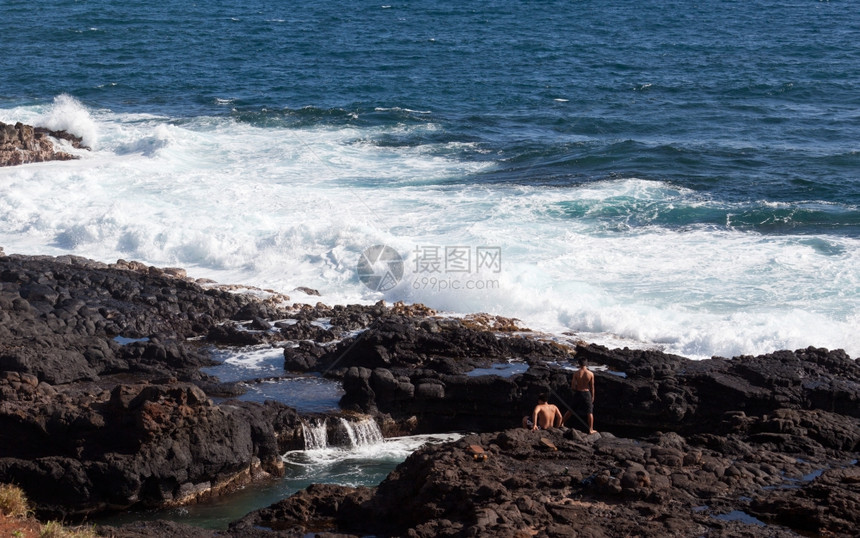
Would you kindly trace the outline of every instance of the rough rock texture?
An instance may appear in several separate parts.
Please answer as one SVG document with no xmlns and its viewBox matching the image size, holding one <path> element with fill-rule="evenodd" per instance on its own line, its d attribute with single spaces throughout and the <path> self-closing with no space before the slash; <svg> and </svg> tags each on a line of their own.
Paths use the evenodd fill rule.
<svg viewBox="0 0 860 538">
<path fill-rule="evenodd" d="M 694 445 L 675 433 L 657 434 L 642 440 L 619 439 L 609 434 L 584 435 L 574 430 L 535 432 L 517 429 L 470 436 L 457 442 L 423 449 L 413 455 L 376 488 L 351 490 L 337 486 L 315 486 L 232 524 L 231 533 L 262 527 L 292 530 L 296 536 L 319 530 L 355 535 L 408 536 L 753 536 L 787 537 L 809 532 L 832 536 L 853 536 L 859 524 L 860 469 L 855 461 L 831 461 L 819 477 L 817 465 L 773 451 L 734 435 L 722 452 Z M 487 451 L 487 459 L 475 459 L 469 445 L 479 445 Z M 548 440 L 556 449 L 549 448 L 542 440 Z"/>
<path fill-rule="evenodd" d="M 301 417 L 285 405 L 229 401 L 216 405 L 209 397 L 238 395 L 242 388 L 207 377 L 198 368 L 210 364 L 207 346 L 283 345 L 285 371 L 314 371 L 343 382 L 342 408 L 372 414 L 388 433 L 477 431 L 458 442 L 424 448 L 413 455 L 376 488 L 314 485 L 271 507 L 248 515 L 221 534 L 164 521 L 98 529 L 104 536 L 334 536 L 338 535 L 419 536 L 855 536 L 860 510 L 860 366 L 843 352 L 812 348 L 748 357 L 695 361 L 654 351 L 614 350 L 584 343 L 569 348 L 528 333 L 511 321 L 484 315 L 458 320 L 444 318 L 419 305 L 281 306 L 285 298 L 271 292 L 269 300 L 191 281 L 181 269 L 158 269 L 122 260 L 110 266 L 70 256 L 56 258 L 5 256 L 0 250 L 0 481 L 21 484 L 42 515 L 70 515 L 142 505 L 161 506 L 191 502 L 282 471 L 281 454 L 301 442 Z M 576 418 L 564 429 L 541 432 L 513 429 L 543 391 L 564 410 L 571 401 L 570 376 L 574 354 L 588 358 L 596 372 L 595 435 L 580 434 Z M 474 370 L 512 361 L 529 369 L 516 375 L 468 375 Z M 476 459 L 469 445 L 481 445 L 489 457 Z"/>
<path fill-rule="evenodd" d="M 205 349 L 187 338 L 204 336 L 213 326 L 240 315 L 255 299 L 217 289 L 206 289 L 183 278 L 183 272 L 121 261 L 111 266 L 69 256 L 59 258 L 4 256 L 0 258 L 0 481 L 21 484 L 41 515 L 61 516 L 124 508 L 136 504 L 158 506 L 184 503 L 242 485 L 255 478 L 282 474 L 281 454 L 292 445 L 301 421 L 294 410 L 275 403 L 264 405 L 233 401 L 215 406 L 201 387 L 218 390 L 219 384 L 198 370 L 211 362 Z"/>
<path fill-rule="evenodd" d="M 756 357 L 742 356 L 730 360 L 718 358 L 696 361 L 652 351 L 624 350 L 609 350 L 600 346 L 577 346 L 577 355 L 587 357 L 590 362 L 605 365 L 624 376 L 600 373 L 598 394 L 600 413 L 607 428 L 617 432 L 652 431 L 656 429 L 670 429 L 688 432 L 706 432 L 721 424 L 725 413 L 739 412 L 749 415 L 763 415 L 781 409 L 817 409 L 860 418 L 860 365 L 841 350 L 810 348 L 793 351 L 781 351 Z"/>
<path fill-rule="evenodd" d="M 21 484 L 42 513 L 70 514 L 128 507 L 137 503 L 152 506 L 180 504 L 242 485 L 263 474 L 279 476 L 284 472 L 274 426 L 299 422 L 293 410 L 273 404 L 262 406 L 241 402 L 216 407 L 196 385 L 183 383 L 145 384 L 117 384 L 110 391 L 94 386 L 53 386 L 24 373 L 5 372 L 0 375 L 0 474 L 5 482 Z"/>
<path fill-rule="evenodd" d="M 447 319 L 419 318 L 412 316 L 390 314 L 377 318 L 366 330 L 356 337 L 341 342 L 316 357 L 298 350 L 289 349 L 285 351 L 286 369 L 327 371 L 337 376 L 350 367 L 379 368 L 403 367 L 410 369 L 429 369 L 440 373 L 455 374 L 464 373 L 478 366 L 488 366 L 492 363 L 515 358 L 522 360 L 537 358 L 544 360 L 563 359 L 569 355 L 564 348 L 528 338 L 500 338 L 492 332 L 472 329 L 457 320 Z"/>
<path fill-rule="evenodd" d="M 51 138 L 68 141 L 74 148 L 85 148 L 80 138 L 63 131 L 53 131 L 43 128 L 29 126 L 18 122 L 14 126 L 0 122 L 0 166 L 8 166 L 47 161 L 77 159 L 78 157 L 65 152 L 56 150 Z"/>
<path fill-rule="evenodd" d="M 458 321 L 381 315 L 360 335 L 326 348 L 309 341 L 284 351 L 287 369 L 314 369 L 344 380 L 342 406 L 376 415 L 381 422 L 395 423 L 388 431 L 447 431 L 461 429 L 489 433 L 468 437 L 457 443 L 425 449 L 413 455 L 376 489 L 354 491 L 334 486 L 316 486 L 234 523 L 231 533 L 262 526 L 301 535 L 322 530 L 353 535 L 408 536 L 792 536 L 812 534 L 854 537 L 860 518 L 860 469 L 857 465 L 860 438 L 860 366 L 842 351 L 811 348 L 750 357 L 696 361 L 657 352 L 578 345 L 574 354 L 587 357 L 597 372 L 596 425 L 604 433 L 587 436 L 573 429 L 538 432 L 507 430 L 532 408 L 537 394 L 546 390 L 562 409 L 570 402 L 570 353 L 555 345 L 468 328 Z M 508 377 L 464 375 L 472 368 L 513 359 L 529 362 L 529 371 Z M 468 446 L 480 444 L 491 456 L 485 461 L 474 458 Z M 559 449 L 549 450 L 540 438 L 547 439 Z"/>
<path fill-rule="evenodd" d="M 573 350 L 539 339 L 470 328 L 460 321 L 382 313 L 370 322 L 366 331 L 330 346 L 313 341 L 322 329 L 300 323 L 290 326 L 298 345 L 284 349 L 286 370 L 317 371 L 342 380 L 346 393 L 340 402 L 343 408 L 376 415 L 383 422 L 397 423 L 393 431 L 494 431 L 518 424 L 521 417 L 529 413 L 539 392 L 549 392 L 552 403 L 566 408 L 574 398 L 569 385 L 574 353 L 602 369 L 597 372 L 597 425 L 618 435 L 635 436 L 659 430 L 670 430 L 685 434 L 712 432 L 718 427 L 724 433 L 757 425 L 738 417 L 730 427 L 723 418 L 728 413 L 757 417 L 784 409 L 816 409 L 860 418 L 860 366 L 843 352 L 815 348 L 778 352 L 757 357 L 695 361 L 655 351 L 610 350 L 601 346 L 580 344 Z M 526 362 L 530 367 L 526 373 L 507 377 L 462 375 L 476 368 L 511 361 Z M 324 342 L 344 332 L 333 322 Z"/>
<path fill-rule="evenodd" d="M 34 375 L 40 380 L 54 384 L 94 380 L 104 375 L 130 372 L 150 376 L 177 376 L 189 379 L 199 377 L 198 368 L 212 363 L 207 355 L 184 341 L 188 338 L 203 335 L 215 325 L 235 315 L 252 299 L 217 289 L 205 289 L 190 281 L 175 277 L 168 271 L 154 268 L 142 270 L 125 262 L 111 266 L 72 256 L 54 258 L 8 256 L 0 258 L 0 371 L 13 371 Z"/>
<path fill-rule="evenodd" d="M 462 375 L 476 368 L 515 361 L 537 365 L 559 361 L 566 362 L 571 358 L 570 350 L 562 346 L 518 335 L 500 335 L 495 332 L 471 327 L 459 320 L 381 312 L 367 325 L 367 329 L 358 335 L 328 346 L 306 341 L 285 349 L 285 370 L 317 371 L 342 381 L 346 394 L 340 402 L 341 408 L 377 415 L 385 422 L 390 415 L 401 432 L 431 432 L 459 430 L 485 431 L 503 429 L 518 421 L 526 406 L 531 406 L 541 387 L 530 390 L 526 383 L 495 376 L 474 376 Z M 558 371 L 556 383 L 563 390 L 566 383 L 564 374 Z"/>
</svg>

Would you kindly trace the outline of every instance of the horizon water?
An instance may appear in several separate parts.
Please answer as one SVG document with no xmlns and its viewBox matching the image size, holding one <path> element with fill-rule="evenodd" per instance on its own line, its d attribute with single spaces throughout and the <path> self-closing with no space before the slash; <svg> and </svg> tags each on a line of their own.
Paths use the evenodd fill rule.
<svg viewBox="0 0 860 538">
<path fill-rule="evenodd" d="M 680 2 L 644 1 L 633 8 L 615 2 L 480 2 L 468 5 L 426 0 L 404 4 L 307 3 L 297 7 L 225 0 L 211 5 L 127 2 L 120 6 L 104 1 L 4 2 L 0 14 L 19 34 L 20 51 L 0 53 L 0 121 L 40 125 L 81 135 L 92 151 L 75 151 L 80 160 L 0 168 L 0 244 L 8 254 L 75 254 L 111 263 L 120 258 L 186 268 L 190 276 L 284 291 L 297 302 L 418 302 L 455 315 L 482 311 L 517 318 L 533 329 L 614 346 L 649 347 L 698 359 L 818 346 L 860 354 L 860 95 L 855 90 L 860 82 L 860 22 L 844 2 L 718 2 L 695 6 Z M 374 245 L 388 245 L 402 257 L 404 270 L 396 286 L 380 291 L 365 286 L 357 267 L 363 251 Z M 300 285 L 320 290 L 320 299 L 292 291 Z M 499 255 L 497 264 L 477 264 L 487 251 Z"/>
</svg>

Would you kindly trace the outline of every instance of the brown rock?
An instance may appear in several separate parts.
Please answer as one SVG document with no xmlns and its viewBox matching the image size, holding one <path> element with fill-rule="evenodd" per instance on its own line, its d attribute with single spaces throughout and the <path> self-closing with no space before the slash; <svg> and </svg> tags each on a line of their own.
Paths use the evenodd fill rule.
<svg viewBox="0 0 860 538">
<path fill-rule="evenodd" d="M 0 166 L 8 166 L 57 160 L 68 160 L 77 159 L 77 157 L 68 153 L 56 150 L 51 138 L 70 141 L 75 148 L 86 148 L 81 144 L 81 139 L 64 131 L 52 131 L 42 128 L 37 128 L 17 122 L 14 126 L 0 122 Z"/>
</svg>

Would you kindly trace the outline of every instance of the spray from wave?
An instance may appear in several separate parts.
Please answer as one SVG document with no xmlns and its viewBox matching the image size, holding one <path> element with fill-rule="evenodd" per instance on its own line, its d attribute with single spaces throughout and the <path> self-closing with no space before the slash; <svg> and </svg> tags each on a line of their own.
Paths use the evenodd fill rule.
<svg viewBox="0 0 860 538">
<path fill-rule="evenodd" d="M 860 338 L 855 333 L 860 285 L 858 240 L 842 235 L 793 234 L 790 227 L 769 235 L 753 227 L 754 221 L 769 211 L 786 224 L 791 219 L 800 227 L 810 215 L 784 215 L 785 207 L 723 202 L 665 182 L 623 178 L 560 187 L 482 184 L 477 178 L 496 165 L 468 159 L 471 149 L 424 141 L 431 123 L 356 126 L 344 124 L 262 126 L 228 116 L 183 119 L 92 111 L 60 95 L 50 107 L 27 107 L 1 113 L 33 119 L 59 117 L 54 125 L 87 130 L 100 141 L 84 160 L 0 170 L 0 242 L 8 252 L 61 254 L 69 252 L 101 260 L 137 259 L 154 265 L 184 265 L 192 275 L 271 288 L 288 293 L 300 285 L 318 289 L 329 303 L 405 300 L 456 313 L 487 312 L 516 317 L 533 328 L 609 344 L 656 347 L 695 358 L 767 352 L 810 345 L 844 349 L 855 356 L 860 352 Z M 360 280 L 356 263 L 370 245 L 388 245 L 402 256 L 404 273 L 396 287 L 370 289 Z M 809 202 L 808 211 L 851 214 L 852 208 Z M 477 268 L 480 255 L 498 252 L 498 266 Z M 392 135 L 410 143 L 388 144 Z"/>
<path fill-rule="evenodd" d="M 45 127 L 51 130 L 60 131 L 65 131 L 82 138 L 83 143 L 92 149 L 97 147 L 99 136 L 98 127 L 87 109 L 77 100 L 65 93 L 54 98 L 53 104 L 41 117 L 35 120 L 35 125 Z"/>
</svg>

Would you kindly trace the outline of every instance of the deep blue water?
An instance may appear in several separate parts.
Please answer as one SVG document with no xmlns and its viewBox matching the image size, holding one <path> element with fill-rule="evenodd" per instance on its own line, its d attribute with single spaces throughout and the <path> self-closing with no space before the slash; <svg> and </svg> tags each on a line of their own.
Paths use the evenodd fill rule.
<svg viewBox="0 0 860 538">
<path fill-rule="evenodd" d="M 405 3 L 220 1 L 209 2 L 76 1 L 4 2 L 0 10 L 6 28 L 14 29 L 14 39 L 5 39 L 0 60 L 2 104 L 49 100 L 64 92 L 92 107 L 183 116 L 227 114 L 258 125 L 421 123 L 426 115 L 402 110 L 427 111 L 445 128 L 426 137 L 477 143 L 472 159 L 495 159 L 503 166 L 462 181 L 565 185 L 620 175 L 667 180 L 733 201 L 828 202 L 843 204 L 836 208 L 813 207 L 795 215 L 787 228 L 857 235 L 859 228 L 860 121 L 860 20 L 851 2 L 680 1 L 600 2 L 596 1 L 488 2 L 410 1 Z M 776 233 L 785 228 L 754 212 L 743 224 Z M 378 142 L 394 145 L 427 144 L 425 136 L 404 135 Z M 705 214 L 676 216 L 680 223 L 720 219 Z"/>
</svg>

